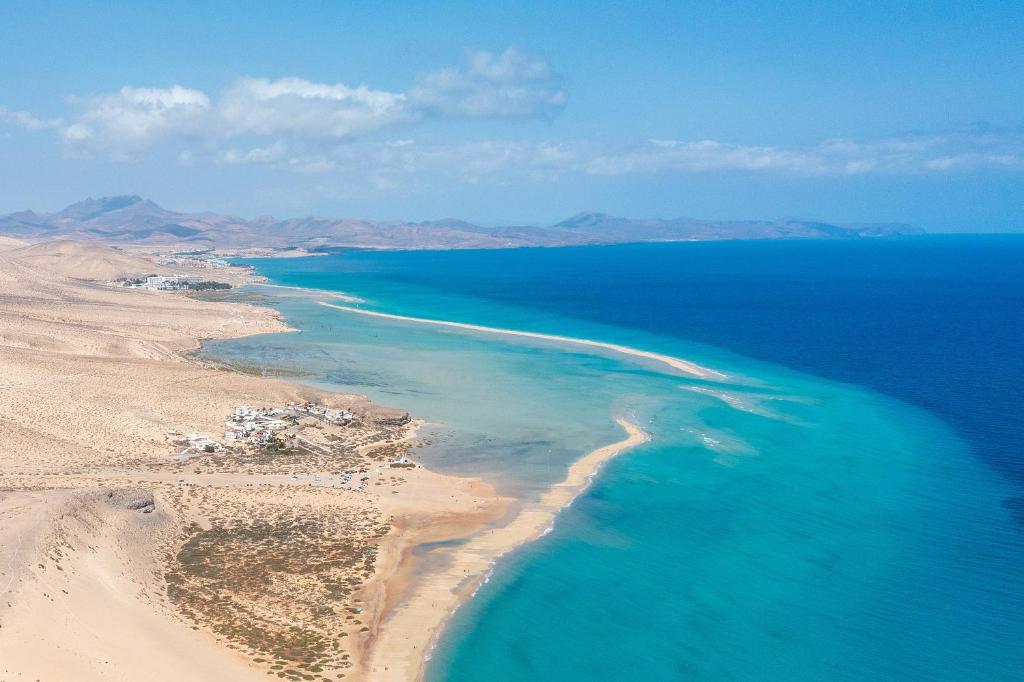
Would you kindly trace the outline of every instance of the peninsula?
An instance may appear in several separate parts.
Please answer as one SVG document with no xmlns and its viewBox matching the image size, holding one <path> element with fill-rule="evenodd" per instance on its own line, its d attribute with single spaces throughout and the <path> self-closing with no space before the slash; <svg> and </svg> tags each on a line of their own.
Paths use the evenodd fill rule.
<svg viewBox="0 0 1024 682">
<path fill-rule="evenodd" d="M 271 674 L 286 679 L 418 679 L 426 655 L 452 610 L 473 592 L 499 556 L 540 535 L 606 460 L 647 440 L 635 424 L 619 419 L 629 437 L 584 456 L 540 500 L 526 501 L 500 496 L 483 480 L 431 473 L 413 460 L 419 421 L 358 396 L 332 394 L 241 367 L 214 366 L 190 358 L 202 339 L 290 332 L 274 311 L 247 304 L 209 300 L 189 288 L 203 281 L 235 286 L 259 280 L 251 271 L 200 257 L 175 260 L 76 241 L 28 243 L 6 238 L 0 245 L 0 377 L 0 406 L 4 431 L 0 460 L 0 678 L 95 680 L 119 678 L 256 680 Z M 461 539 L 440 571 L 419 567 L 413 551 L 420 543 Z"/>
</svg>

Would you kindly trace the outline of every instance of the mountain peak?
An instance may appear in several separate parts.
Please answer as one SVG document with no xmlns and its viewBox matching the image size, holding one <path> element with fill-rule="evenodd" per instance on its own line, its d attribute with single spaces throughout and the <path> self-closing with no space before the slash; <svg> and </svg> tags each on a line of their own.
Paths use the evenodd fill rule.
<svg viewBox="0 0 1024 682">
<path fill-rule="evenodd" d="M 616 220 L 616 217 L 604 213 L 592 211 L 585 211 L 574 215 L 556 224 L 555 227 L 566 228 L 577 228 L 598 225 L 610 220 Z"/>
<path fill-rule="evenodd" d="M 155 205 L 137 195 L 119 195 L 107 197 L 91 198 L 71 204 L 56 215 L 61 218 L 70 218 L 78 220 L 88 220 L 107 213 L 125 208 L 144 202 Z"/>
<path fill-rule="evenodd" d="M 444 219 L 421 221 L 417 223 L 411 223 L 414 225 L 430 228 L 445 228 L 458 229 L 470 231 L 480 230 L 479 226 L 473 224 L 467 221 L 455 218 L 442 218 Z"/>
<path fill-rule="evenodd" d="M 0 234 L 39 239 L 68 238 L 122 243 L 212 245 L 223 248 L 340 247 L 387 248 L 489 248 L 709 240 L 760 239 L 852 239 L 913 234 L 919 231 L 904 225 L 842 225 L 810 220 L 787 219 L 772 221 L 699 220 L 688 218 L 660 219 L 632 219 L 594 211 L 580 212 L 553 226 L 480 226 L 453 218 L 420 222 L 386 222 L 348 218 L 314 217 L 280 220 L 267 216 L 252 220 L 214 213 L 183 213 L 167 210 L 136 194 L 85 199 L 57 213 L 40 215 L 25 211 L 0 217 Z"/>
</svg>

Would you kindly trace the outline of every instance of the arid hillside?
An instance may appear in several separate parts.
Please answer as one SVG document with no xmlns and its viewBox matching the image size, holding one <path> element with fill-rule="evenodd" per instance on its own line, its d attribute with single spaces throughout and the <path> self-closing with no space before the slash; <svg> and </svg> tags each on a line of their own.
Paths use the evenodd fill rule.
<svg viewBox="0 0 1024 682">
<path fill-rule="evenodd" d="M 174 212 L 136 195 L 83 200 L 51 215 L 27 210 L 0 217 L 0 235 L 37 240 L 74 239 L 138 245 L 172 245 L 181 250 L 272 248 L 314 250 L 349 247 L 385 249 L 445 249 L 550 246 L 704 240 L 767 239 L 849 239 L 888 237 L 921 232 L 910 226 L 893 224 L 839 225 L 807 220 L 716 221 L 685 218 L 663 219 L 631 219 L 590 212 L 581 213 L 551 226 L 482 226 L 454 218 L 420 222 L 390 222 L 317 216 L 283 219 L 265 216 L 250 220 L 227 214 Z"/>
</svg>

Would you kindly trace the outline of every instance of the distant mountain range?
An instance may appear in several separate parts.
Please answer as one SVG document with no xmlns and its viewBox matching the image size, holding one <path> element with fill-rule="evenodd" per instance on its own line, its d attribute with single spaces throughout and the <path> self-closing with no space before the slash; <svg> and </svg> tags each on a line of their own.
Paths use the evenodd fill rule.
<svg viewBox="0 0 1024 682">
<path fill-rule="evenodd" d="M 117 196 L 83 200 L 51 215 L 26 210 L 0 217 L 0 234 L 29 240 L 52 239 L 97 240 L 112 244 L 179 245 L 191 247 L 229 249 L 260 248 L 322 250 L 344 247 L 423 249 L 522 247 L 703 240 L 773 239 L 849 239 L 887 237 L 922 233 L 919 229 L 899 224 L 842 225 L 791 219 L 772 221 L 710 221 L 685 218 L 669 219 L 628 219 L 589 211 L 547 227 L 529 226 L 485 227 L 454 219 L 420 222 L 381 222 L 349 218 L 309 217 L 283 220 L 265 216 L 250 220 L 226 214 L 173 212 L 139 196 Z"/>
</svg>

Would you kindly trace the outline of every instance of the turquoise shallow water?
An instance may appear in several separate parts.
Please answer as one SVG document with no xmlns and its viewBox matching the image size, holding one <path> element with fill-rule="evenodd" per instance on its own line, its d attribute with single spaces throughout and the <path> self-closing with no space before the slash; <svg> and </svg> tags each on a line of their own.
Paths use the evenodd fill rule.
<svg viewBox="0 0 1024 682">
<path fill-rule="evenodd" d="M 354 292 L 375 310 L 606 340 L 693 359 L 731 374 L 723 384 L 695 381 L 648 363 L 556 345 L 380 320 L 326 308 L 277 290 L 275 304 L 301 332 L 210 343 L 207 353 L 312 371 L 317 384 L 357 392 L 429 419 L 438 442 L 417 456 L 436 469 L 485 475 L 504 489 L 531 496 L 561 477 L 572 458 L 621 436 L 611 417 L 631 416 L 654 436 L 651 443 L 612 462 L 587 492 L 560 516 L 552 533 L 503 561 L 477 597 L 456 614 L 429 667 L 430 680 L 619 679 L 791 680 L 796 679 L 1016 679 L 1024 667 L 1021 530 L 1004 506 L 1016 489 L 969 452 L 970 443 L 930 413 L 870 390 L 811 376 L 639 326 L 612 325 L 517 301 L 496 300 L 444 281 L 473 282 L 458 255 L 358 254 L 296 261 L 260 261 L 259 268 L 280 283 Z M 431 283 L 407 276 L 411 269 L 434 268 Z M 538 290 L 536 272 L 522 286 Z M 504 264 L 515 273 L 515 254 Z"/>
</svg>

